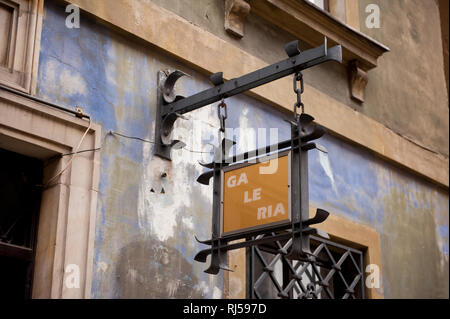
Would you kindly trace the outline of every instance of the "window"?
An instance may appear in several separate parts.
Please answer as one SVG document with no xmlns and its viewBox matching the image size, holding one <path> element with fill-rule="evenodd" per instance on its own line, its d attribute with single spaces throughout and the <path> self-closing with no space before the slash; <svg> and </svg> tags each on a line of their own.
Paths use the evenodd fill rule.
<svg viewBox="0 0 450 319">
<path fill-rule="evenodd" d="M 290 241 L 284 242 L 276 242 L 272 244 L 249 248 L 247 265 L 249 274 L 248 289 L 248 297 L 255 299 L 278 299 L 283 298 L 288 299 L 357 299 L 364 298 L 363 252 L 322 238 L 311 236 L 311 259 L 299 260 L 289 260 L 285 256 L 290 246 Z"/>
<path fill-rule="evenodd" d="M 0 298 L 15 298 L 22 299 L 31 297 L 31 292 L 33 272 L 38 213 L 41 199 L 41 189 L 38 185 L 42 183 L 43 166 L 41 161 L 12 152 L 0 149 L 0 200 L 2 204 L 0 208 Z"/>
<path fill-rule="evenodd" d="M 35 79 L 33 75 L 37 73 L 37 63 L 39 47 L 39 39 L 41 20 L 41 15 L 37 14 L 42 11 L 43 0 L 0 0 L 0 84 L 8 86 L 28 93 L 32 93 Z"/>
<path fill-rule="evenodd" d="M 38 208 L 39 221 L 31 220 L 29 207 L 32 201 L 24 201 L 23 198 L 6 210 L 5 203 L 12 199 L 3 192 L 3 185 L 0 192 L 2 203 L 0 207 L 0 225 L 2 229 L 2 241 L 0 245 L 0 255 L 11 254 L 12 247 L 18 258 L 8 259 L 13 263 L 8 266 L 23 274 L 26 270 L 27 277 L 20 276 L 27 281 L 15 287 L 24 287 L 29 284 L 28 290 L 32 298 L 89 298 L 91 292 L 97 192 L 99 180 L 99 152 L 86 152 L 74 157 L 60 155 L 73 152 L 84 134 L 88 132 L 80 146 L 83 150 L 99 148 L 101 144 L 101 127 L 25 97 L 0 89 L 0 148 L 21 155 L 7 165 L 3 162 L 5 158 L 0 154 L 3 169 L 0 173 L 10 177 L 2 180 L 28 180 L 28 185 L 43 184 L 54 176 L 59 176 L 52 185 L 40 188 L 41 198 Z M 18 158 L 30 159 L 30 156 L 40 161 L 25 162 L 17 167 L 30 167 L 31 173 L 13 175 L 12 169 L 18 162 Z M 76 273 L 78 278 L 79 286 L 66 286 L 67 276 L 71 281 Z M 6 274 L 4 259 L 0 258 L 0 274 Z M 14 223 L 20 210 L 27 218 Z M 5 284 L 5 277 L 0 276 L 0 292 Z M 34 272 L 22 262 L 33 262 Z M 67 170 L 58 175 L 71 159 L 73 160 Z M 30 228 L 37 229 L 35 238 Z M 21 263 L 20 269 L 16 267 Z"/>
<path fill-rule="evenodd" d="M 383 287 L 362 285 L 367 280 L 366 275 L 377 276 L 382 279 L 382 270 L 380 236 L 376 230 L 368 226 L 356 223 L 331 212 L 329 218 L 317 228 L 329 234 L 332 240 L 311 236 L 311 251 L 317 258 L 316 270 L 306 261 L 292 262 L 284 257 L 290 246 L 290 242 L 276 242 L 271 245 L 259 246 L 255 248 L 240 249 L 228 252 L 228 265 L 234 271 L 224 273 L 224 289 L 226 298 L 295 298 L 302 297 L 326 299 L 331 297 L 338 298 L 360 298 L 375 299 L 384 298 Z M 324 281 L 310 288 L 310 294 L 308 297 L 308 284 L 319 281 L 320 276 Z M 377 266 L 376 272 L 366 269 L 369 265 Z M 310 206 L 310 218 L 317 209 Z M 294 269 L 299 278 L 295 278 L 294 272 L 290 269 Z M 304 289 L 299 285 L 301 280 Z M 325 281 L 328 287 L 323 286 Z"/>
<path fill-rule="evenodd" d="M 13 8 L 15 7 L 8 6 L 2 1 L 0 4 L 0 62 L 0 66 L 4 68 L 10 68 L 11 66 L 13 47 L 11 41 L 12 33 L 14 29 L 14 20 L 16 20 L 16 16 L 14 13 L 18 11 Z"/>
</svg>

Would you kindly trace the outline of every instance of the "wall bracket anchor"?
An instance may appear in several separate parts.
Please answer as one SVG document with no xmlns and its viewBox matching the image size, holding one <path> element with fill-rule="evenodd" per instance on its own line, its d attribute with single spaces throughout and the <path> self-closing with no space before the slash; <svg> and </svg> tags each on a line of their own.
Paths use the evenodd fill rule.
<svg viewBox="0 0 450 319">
<path fill-rule="evenodd" d="M 299 50 L 297 40 L 286 44 L 285 48 L 288 58 L 237 78 L 225 81 L 222 72 L 213 73 L 210 78 L 213 87 L 188 97 L 183 97 L 175 94 L 175 85 L 178 79 L 188 75 L 183 72 L 178 70 L 172 71 L 158 71 L 158 84 L 157 109 L 155 131 L 155 153 L 154 154 L 171 161 L 170 150 L 172 144 L 175 145 L 171 139 L 171 135 L 175 121 L 184 114 L 221 100 L 247 91 L 278 79 L 301 71 L 322 63 L 329 61 L 333 61 L 342 62 L 342 49 L 340 45 L 329 48 L 327 46 L 327 39 L 325 36 L 324 43 L 320 46 L 304 51 Z"/>
</svg>

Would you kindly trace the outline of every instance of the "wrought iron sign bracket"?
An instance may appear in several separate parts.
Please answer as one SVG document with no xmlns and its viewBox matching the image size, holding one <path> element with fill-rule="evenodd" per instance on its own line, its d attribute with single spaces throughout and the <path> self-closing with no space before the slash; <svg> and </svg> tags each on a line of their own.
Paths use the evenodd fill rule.
<svg viewBox="0 0 450 319">
<path fill-rule="evenodd" d="M 207 256 L 211 255 L 209 268 L 204 272 L 216 275 L 221 269 L 228 270 L 226 255 L 227 251 L 282 240 L 291 240 L 290 251 L 279 251 L 289 259 L 317 262 L 317 257 L 310 252 L 310 235 L 328 236 L 326 234 L 310 226 L 324 221 L 330 214 L 319 208 L 314 217 L 309 219 L 308 166 L 308 151 L 316 148 L 323 151 L 325 149 L 312 141 L 324 135 L 326 131 L 323 127 L 315 123 L 313 117 L 303 112 L 303 104 L 300 97 L 303 92 L 303 79 L 300 71 L 328 61 L 342 62 L 342 50 L 340 45 L 328 49 L 326 37 L 323 45 L 300 53 L 297 41 L 290 42 L 284 47 L 289 58 L 238 78 L 224 81 L 222 72 L 213 74 L 210 79 L 214 87 L 185 98 L 174 94 L 175 81 L 186 74 L 178 70 L 171 72 L 158 72 L 158 97 L 155 133 L 156 140 L 155 155 L 171 160 L 170 151 L 173 146 L 179 146 L 183 142 L 171 139 L 174 122 L 184 114 L 221 100 L 225 108 L 225 114 L 218 113 L 223 123 L 226 116 L 226 105 L 222 100 L 294 73 L 294 91 L 297 95 L 297 102 L 294 107 L 294 119 L 289 122 L 291 126 L 291 139 L 283 142 L 254 151 L 257 156 L 267 155 L 273 151 L 290 150 L 290 194 L 291 216 L 289 221 L 267 227 L 231 234 L 222 234 L 221 203 L 222 172 L 225 167 L 236 162 L 251 157 L 251 152 L 227 158 L 228 151 L 235 143 L 224 138 L 215 149 L 213 163 L 199 163 L 210 170 L 200 175 L 197 181 L 207 185 L 213 177 L 212 239 L 198 242 L 211 246 L 199 252 L 193 259 L 200 262 L 206 262 Z M 246 238 L 246 241 L 229 244 L 233 240 Z M 296 87 L 299 80 L 302 88 Z M 221 132 L 225 129 L 221 123 Z M 301 108 L 301 114 L 296 113 Z"/>
<path fill-rule="evenodd" d="M 295 73 L 325 62 L 334 60 L 341 63 L 342 59 L 342 49 L 340 45 L 335 46 L 331 48 L 327 48 L 327 39 L 325 36 L 323 45 L 318 47 L 301 52 L 298 47 L 298 39 L 287 44 L 285 48 L 288 58 L 279 62 L 231 80 L 224 81 L 222 72 L 215 73 L 210 77 L 213 87 L 188 97 L 176 96 L 174 88 L 177 81 L 180 77 L 188 75 L 178 70 L 172 71 L 158 71 L 157 98 L 157 106 L 155 130 L 155 155 L 156 155 L 171 161 L 170 151 L 172 147 L 180 147 L 182 144 L 178 141 L 173 141 L 171 138 L 173 127 L 176 120 L 184 114 L 210 104 L 235 95 Z"/>
</svg>

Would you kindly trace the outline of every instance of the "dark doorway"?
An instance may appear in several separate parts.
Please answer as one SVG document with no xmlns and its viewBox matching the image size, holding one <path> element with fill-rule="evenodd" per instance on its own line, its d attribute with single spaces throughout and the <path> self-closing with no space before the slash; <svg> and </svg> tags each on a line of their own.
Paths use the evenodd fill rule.
<svg viewBox="0 0 450 319">
<path fill-rule="evenodd" d="M 31 297 L 37 225 L 42 190 L 41 186 L 42 182 L 43 165 L 42 161 L 2 149 L 0 149 L 0 298 L 15 299 L 27 299 Z"/>
</svg>

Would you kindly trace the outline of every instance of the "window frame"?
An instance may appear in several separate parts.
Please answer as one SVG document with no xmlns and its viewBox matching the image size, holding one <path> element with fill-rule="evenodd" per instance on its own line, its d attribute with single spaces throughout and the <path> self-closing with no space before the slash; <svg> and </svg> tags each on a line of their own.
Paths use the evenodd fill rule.
<svg viewBox="0 0 450 319">
<path fill-rule="evenodd" d="M 269 283 L 268 287 L 276 288 L 268 293 L 273 295 L 268 298 L 280 298 L 297 299 L 302 293 L 304 299 L 307 295 L 306 291 L 301 291 L 314 280 L 313 287 L 321 292 L 315 298 L 322 299 L 329 299 L 330 297 L 338 299 L 343 298 L 365 299 L 364 279 L 364 250 L 356 248 L 352 245 L 340 243 L 332 240 L 328 240 L 315 236 L 310 236 L 311 252 L 320 251 L 316 256 L 318 263 L 311 263 L 306 260 L 299 261 L 287 259 L 277 248 L 282 247 L 285 249 L 290 244 L 277 242 L 271 248 L 270 244 L 256 247 L 251 247 L 247 248 L 247 267 L 246 271 L 249 275 L 247 279 L 247 298 L 253 299 L 263 297 L 260 289 L 264 280 Z M 348 281 L 348 273 L 346 273 L 348 266 L 352 259 L 357 263 L 356 270 L 352 266 L 353 273 L 350 273 L 352 281 Z M 288 294 L 283 297 L 278 293 L 273 280 L 276 280 L 281 289 L 288 290 Z M 343 286 L 350 287 L 354 284 L 353 292 L 348 292 L 342 287 L 342 283 L 339 279 L 345 278 L 346 282 Z M 266 270 L 263 263 L 271 264 L 273 275 Z M 328 280 L 326 278 L 330 273 L 324 274 L 324 269 L 328 269 L 333 272 Z M 324 258 L 323 262 L 332 263 L 325 265 L 321 265 L 321 258 Z M 297 276 L 297 274 L 303 271 L 300 281 Z M 335 284 L 338 284 L 339 291 L 335 290 Z M 325 280 L 327 284 L 321 284 L 322 280 Z M 299 283 L 302 282 L 303 286 L 301 289 Z M 327 257 L 327 252 L 333 257 Z M 317 278 L 322 279 L 317 282 Z M 273 255 L 272 259 L 269 255 Z M 357 277 L 361 277 L 356 281 Z"/>
<path fill-rule="evenodd" d="M 34 95 L 35 94 L 40 44 L 40 39 L 42 27 L 43 6 L 44 0 L 0 0 L 1 4 L 12 9 L 12 18 L 10 24 L 10 30 L 12 31 L 8 37 L 6 47 L 8 47 L 7 58 L 8 62 L 6 66 L 0 66 L 0 84 L 10 87 L 14 89 Z"/>
<path fill-rule="evenodd" d="M 55 184 L 43 190 L 39 215 L 32 295 L 32 298 L 71 298 L 69 299 L 90 298 L 92 281 L 96 213 L 100 170 L 100 151 L 80 153 L 75 157 L 67 170 L 56 180 Z M 81 119 L 19 95 L 0 89 L 0 148 L 47 161 L 43 174 L 43 181 L 48 180 L 61 171 L 70 162 L 70 156 L 57 156 L 74 151 L 90 124 L 89 130 L 80 146 L 83 149 L 96 149 L 101 147 L 101 126 Z M 79 287 L 69 287 L 65 284 L 67 277 L 74 273 L 69 271 L 71 265 L 77 265 L 79 270 Z"/>
<path fill-rule="evenodd" d="M 352 221 L 330 210 L 330 215 L 325 222 L 314 226 L 327 233 L 330 237 L 331 241 L 363 251 L 363 260 L 364 268 L 372 264 L 378 266 L 380 279 L 380 287 L 364 287 L 364 297 L 367 299 L 384 299 L 383 283 L 380 234 L 377 230 L 369 226 Z M 228 266 L 234 272 L 224 272 L 224 278 L 223 282 L 224 288 L 224 298 L 231 299 L 246 299 L 246 286 L 248 274 L 247 271 L 246 249 L 239 249 L 228 252 Z M 312 219 L 316 211 L 316 207 L 310 206 L 309 212 Z M 364 278 L 369 274 L 365 271 Z"/>
</svg>

